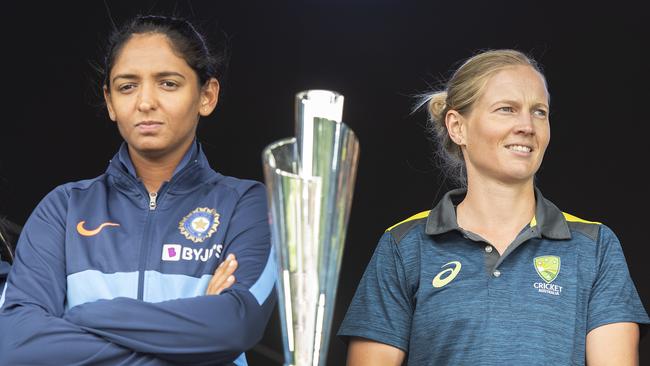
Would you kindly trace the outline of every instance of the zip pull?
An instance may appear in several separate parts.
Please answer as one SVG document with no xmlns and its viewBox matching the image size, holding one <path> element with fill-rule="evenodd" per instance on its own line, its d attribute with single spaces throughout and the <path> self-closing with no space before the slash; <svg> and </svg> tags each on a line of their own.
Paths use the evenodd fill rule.
<svg viewBox="0 0 650 366">
<path fill-rule="evenodd" d="M 149 209 L 151 210 L 155 210 L 157 206 L 156 202 L 157 196 L 157 192 L 150 192 L 149 195 L 150 200 L 149 201 Z"/>
</svg>

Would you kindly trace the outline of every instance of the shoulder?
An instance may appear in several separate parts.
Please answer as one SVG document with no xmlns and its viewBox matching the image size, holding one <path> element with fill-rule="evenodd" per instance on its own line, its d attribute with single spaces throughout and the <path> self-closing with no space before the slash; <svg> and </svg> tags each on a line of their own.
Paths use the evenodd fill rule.
<svg viewBox="0 0 650 366">
<path fill-rule="evenodd" d="M 236 178 L 219 174 L 219 178 L 214 183 L 211 194 L 218 198 L 222 207 L 230 207 L 232 211 L 232 215 L 237 217 L 246 221 L 255 220 L 262 216 L 266 221 L 267 211 L 267 195 L 265 186 L 260 182 L 253 180 Z"/>
<path fill-rule="evenodd" d="M 214 191 L 222 195 L 225 195 L 226 200 L 231 202 L 239 210 L 246 207 L 263 205 L 263 209 L 266 211 L 267 198 L 265 186 L 260 182 L 253 180 L 236 178 L 229 176 L 224 176 L 219 174 L 219 179 L 215 182 Z"/>
<path fill-rule="evenodd" d="M 571 233 L 573 242 L 577 243 L 581 243 L 580 247 L 584 248 L 591 252 L 599 253 L 599 255 L 604 255 L 609 252 L 622 250 L 620 242 L 617 236 L 611 228 L 601 222 L 593 221 L 589 221 L 565 212 L 562 212 Z"/>
<path fill-rule="evenodd" d="M 57 217 L 64 218 L 69 206 L 70 198 L 75 192 L 85 191 L 99 184 L 103 184 L 105 175 L 101 175 L 95 178 L 71 182 L 59 185 L 46 194 L 41 200 L 34 210 L 31 216 L 36 215 L 50 217 Z"/>
<path fill-rule="evenodd" d="M 70 182 L 59 185 L 49 192 L 43 199 L 39 205 L 46 205 L 67 206 L 67 203 L 72 195 L 89 191 L 99 186 L 106 187 L 105 173 L 95 178 Z"/>
<path fill-rule="evenodd" d="M 385 235 L 390 235 L 397 245 L 400 243 L 406 238 L 412 235 L 417 235 L 424 232 L 425 225 L 430 212 L 430 210 L 425 211 L 413 215 L 391 226 L 385 231 Z"/>
<path fill-rule="evenodd" d="M 611 231 L 604 225 L 600 222 L 593 221 L 589 221 L 565 212 L 561 212 L 570 230 L 573 234 L 577 233 L 582 235 L 590 239 L 595 242 L 598 241 L 600 235 L 603 228 L 611 233 Z"/>
<path fill-rule="evenodd" d="M 217 186 L 225 188 L 227 190 L 229 190 L 234 194 L 238 196 L 242 196 L 246 194 L 251 190 L 256 191 L 264 191 L 264 185 L 260 182 L 253 180 L 236 178 L 236 177 L 220 175 L 220 179 L 215 182 Z"/>
</svg>

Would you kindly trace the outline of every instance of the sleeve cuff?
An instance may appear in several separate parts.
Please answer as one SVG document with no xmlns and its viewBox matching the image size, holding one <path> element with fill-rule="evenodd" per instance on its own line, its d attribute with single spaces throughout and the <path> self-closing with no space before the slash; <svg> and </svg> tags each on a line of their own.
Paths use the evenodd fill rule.
<svg viewBox="0 0 650 366">
<path fill-rule="evenodd" d="M 408 352 L 409 340 L 398 336 L 393 332 L 377 329 L 371 329 L 363 327 L 346 327 L 340 329 L 337 335 L 344 343 L 349 343 L 349 337 L 357 337 L 364 338 L 398 348 L 404 352 Z"/>
</svg>

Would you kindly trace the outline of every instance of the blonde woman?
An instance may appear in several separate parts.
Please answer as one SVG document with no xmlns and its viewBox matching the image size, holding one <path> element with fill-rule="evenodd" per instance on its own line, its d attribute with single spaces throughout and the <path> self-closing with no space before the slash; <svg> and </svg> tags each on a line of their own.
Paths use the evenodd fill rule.
<svg viewBox="0 0 650 366">
<path fill-rule="evenodd" d="M 420 213 L 393 226 L 384 233 L 362 279 L 339 332 L 340 336 L 349 338 L 348 365 L 401 365 L 405 360 L 410 365 L 580 365 L 636 365 L 638 358 L 639 323 L 650 323 L 629 274 L 620 244 L 613 232 L 603 224 L 584 220 L 563 212 L 543 196 L 533 183 L 550 139 L 549 96 L 545 78 L 535 62 L 520 52 L 512 50 L 497 50 L 480 53 L 469 59 L 455 72 L 444 90 L 431 93 L 428 102 L 432 131 L 437 139 L 445 169 L 454 176 L 462 188 L 450 191 L 433 210 Z"/>
</svg>

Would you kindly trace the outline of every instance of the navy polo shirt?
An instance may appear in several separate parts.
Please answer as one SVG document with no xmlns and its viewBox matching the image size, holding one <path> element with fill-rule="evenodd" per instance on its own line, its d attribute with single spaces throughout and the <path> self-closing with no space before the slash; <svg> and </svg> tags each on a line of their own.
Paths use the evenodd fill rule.
<svg viewBox="0 0 650 366">
<path fill-rule="evenodd" d="M 536 189 L 536 214 L 532 222 L 523 229 L 502 255 L 480 236 L 457 227 L 455 207 L 465 196 L 465 190 L 456 190 L 448 193 L 433 210 L 416 215 L 390 228 L 384 233 L 360 283 L 338 334 L 343 337 L 356 336 L 391 345 L 407 352 L 409 365 L 555 365 L 584 364 L 586 333 L 599 326 L 617 322 L 650 323 L 630 276 L 620 244 L 614 233 L 605 225 L 586 221 L 562 212 Z"/>
</svg>

